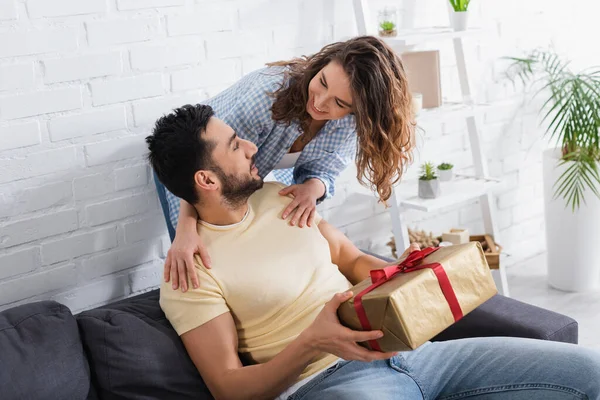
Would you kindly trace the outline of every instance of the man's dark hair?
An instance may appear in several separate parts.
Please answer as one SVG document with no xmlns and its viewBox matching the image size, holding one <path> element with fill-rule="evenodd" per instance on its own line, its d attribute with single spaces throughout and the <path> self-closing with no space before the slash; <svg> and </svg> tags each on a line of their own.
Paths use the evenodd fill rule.
<svg viewBox="0 0 600 400">
<path fill-rule="evenodd" d="M 145 138 L 149 151 L 148 159 L 159 179 L 171 193 L 193 205 L 197 203 L 199 199 L 195 187 L 194 175 L 198 170 L 209 169 L 213 164 L 211 155 L 215 146 L 214 142 L 204 139 L 201 134 L 205 132 L 210 118 L 214 116 L 214 111 L 210 106 L 201 104 L 193 105 L 188 104 L 176 109 L 171 113 L 158 119 L 151 135 Z"/>
</svg>

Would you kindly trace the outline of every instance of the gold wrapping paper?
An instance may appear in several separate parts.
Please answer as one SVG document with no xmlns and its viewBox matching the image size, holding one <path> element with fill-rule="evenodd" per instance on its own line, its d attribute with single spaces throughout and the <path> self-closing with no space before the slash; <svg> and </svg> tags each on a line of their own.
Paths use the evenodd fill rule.
<svg viewBox="0 0 600 400">
<path fill-rule="evenodd" d="M 443 294 L 435 274 L 429 267 L 418 271 L 397 274 L 390 280 L 363 296 L 362 302 L 370 323 L 373 330 L 383 330 L 384 336 L 377 341 L 382 351 L 405 351 L 417 348 L 437 335 L 455 322 L 447 301 Z M 421 264 L 439 263 L 443 266 L 455 293 L 464 316 L 496 294 L 497 290 L 480 243 L 471 242 L 465 244 L 443 247 L 426 257 Z M 339 306 L 338 315 L 342 324 L 354 330 L 363 330 L 355 310 L 353 297 Z M 371 285 L 371 279 L 369 278 L 351 288 L 355 296 Z M 364 347 L 371 348 L 368 343 L 361 343 Z"/>
</svg>

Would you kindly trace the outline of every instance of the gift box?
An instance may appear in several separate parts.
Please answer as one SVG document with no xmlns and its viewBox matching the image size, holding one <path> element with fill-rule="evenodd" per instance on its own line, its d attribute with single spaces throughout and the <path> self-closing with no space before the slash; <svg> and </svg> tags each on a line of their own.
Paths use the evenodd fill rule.
<svg viewBox="0 0 600 400">
<path fill-rule="evenodd" d="M 354 330 L 381 330 L 384 334 L 383 338 L 360 344 L 367 348 L 386 352 L 391 351 L 405 351 L 415 349 L 431 339 L 496 294 L 497 290 L 480 243 L 472 242 L 466 244 L 437 248 L 429 248 L 412 252 L 409 256 L 397 263 L 370 272 L 371 277 L 352 287 L 353 297 L 338 307 L 338 316 L 342 324 Z"/>
</svg>

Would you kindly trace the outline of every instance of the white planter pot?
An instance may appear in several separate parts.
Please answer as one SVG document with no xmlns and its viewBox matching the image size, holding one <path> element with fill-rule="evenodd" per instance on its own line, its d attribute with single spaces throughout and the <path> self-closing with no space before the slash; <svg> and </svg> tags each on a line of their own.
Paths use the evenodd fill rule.
<svg viewBox="0 0 600 400">
<path fill-rule="evenodd" d="M 546 227 L 548 277 L 549 284 L 558 289 L 566 291 L 584 292 L 600 289 L 600 199 L 587 189 L 585 195 L 587 205 L 582 203 L 580 208 L 574 214 L 571 207 L 562 197 L 554 198 L 554 184 L 569 165 L 558 166 L 560 155 L 560 149 L 552 149 L 544 151 L 543 164 L 544 192 Z"/>
<path fill-rule="evenodd" d="M 418 180 L 418 195 L 420 198 L 429 199 L 437 198 L 440 193 L 439 179 L 434 179 L 432 180 Z"/>
<path fill-rule="evenodd" d="M 454 11 L 452 14 L 452 26 L 455 31 L 464 31 L 468 28 L 467 27 L 469 12 L 467 11 L 462 12 L 458 12 Z"/>
<path fill-rule="evenodd" d="M 445 170 L 437 169 L 437 174 L 440 181 L 443 182 L 451 181 L 453 178 L 453 169 L 447 170 Z"/>
</svg>

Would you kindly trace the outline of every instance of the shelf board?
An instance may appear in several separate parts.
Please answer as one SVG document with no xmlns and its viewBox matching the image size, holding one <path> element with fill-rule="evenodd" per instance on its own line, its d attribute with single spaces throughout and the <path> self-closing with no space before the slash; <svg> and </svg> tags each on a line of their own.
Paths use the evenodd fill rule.
<svg viewBox="0 0 600 400">
<path fill-rule="evenodd" d="M 426 109 L 422 109 L 416 117 L 417 121 L 442 119 L 450 114 L 454 117 L 466 117 L 482 113 L 490 109 L 492 105 L 486 104 L 469 105 L 462 103 L 445 102 L 439 107 Z"/>
<path fill-rule="evenodd" d="M 399 30 L 397 37 L 382 37 L 380 38 L 393 47 L 408 47 L 429 42 L 447 39 L 453 39 L 477 35 L 482 33 L 484 29 L 478 28 L 470 28 L 464 31 L 455 31 L 450 27 L 433 27 L 429 28 L 416 28 L 408 30 Z"/>
<path fill-rule="evenodd" d="M 439 211 L 445 209 L 471 201 L 497 187 L 501 185 L 501 181 L 494 178 L 477 178 L 465 175 L 455 175 L 454 179 L 449 182 L 440 182 L 440 197 L 433 199 L 423 199 L 418 197 L 418 179 L 409 180 L 399 183 L 395 190 L 399 207 L 406 209 L 413 209 L 426 212 L 430 212 Z"/>
</svg>

